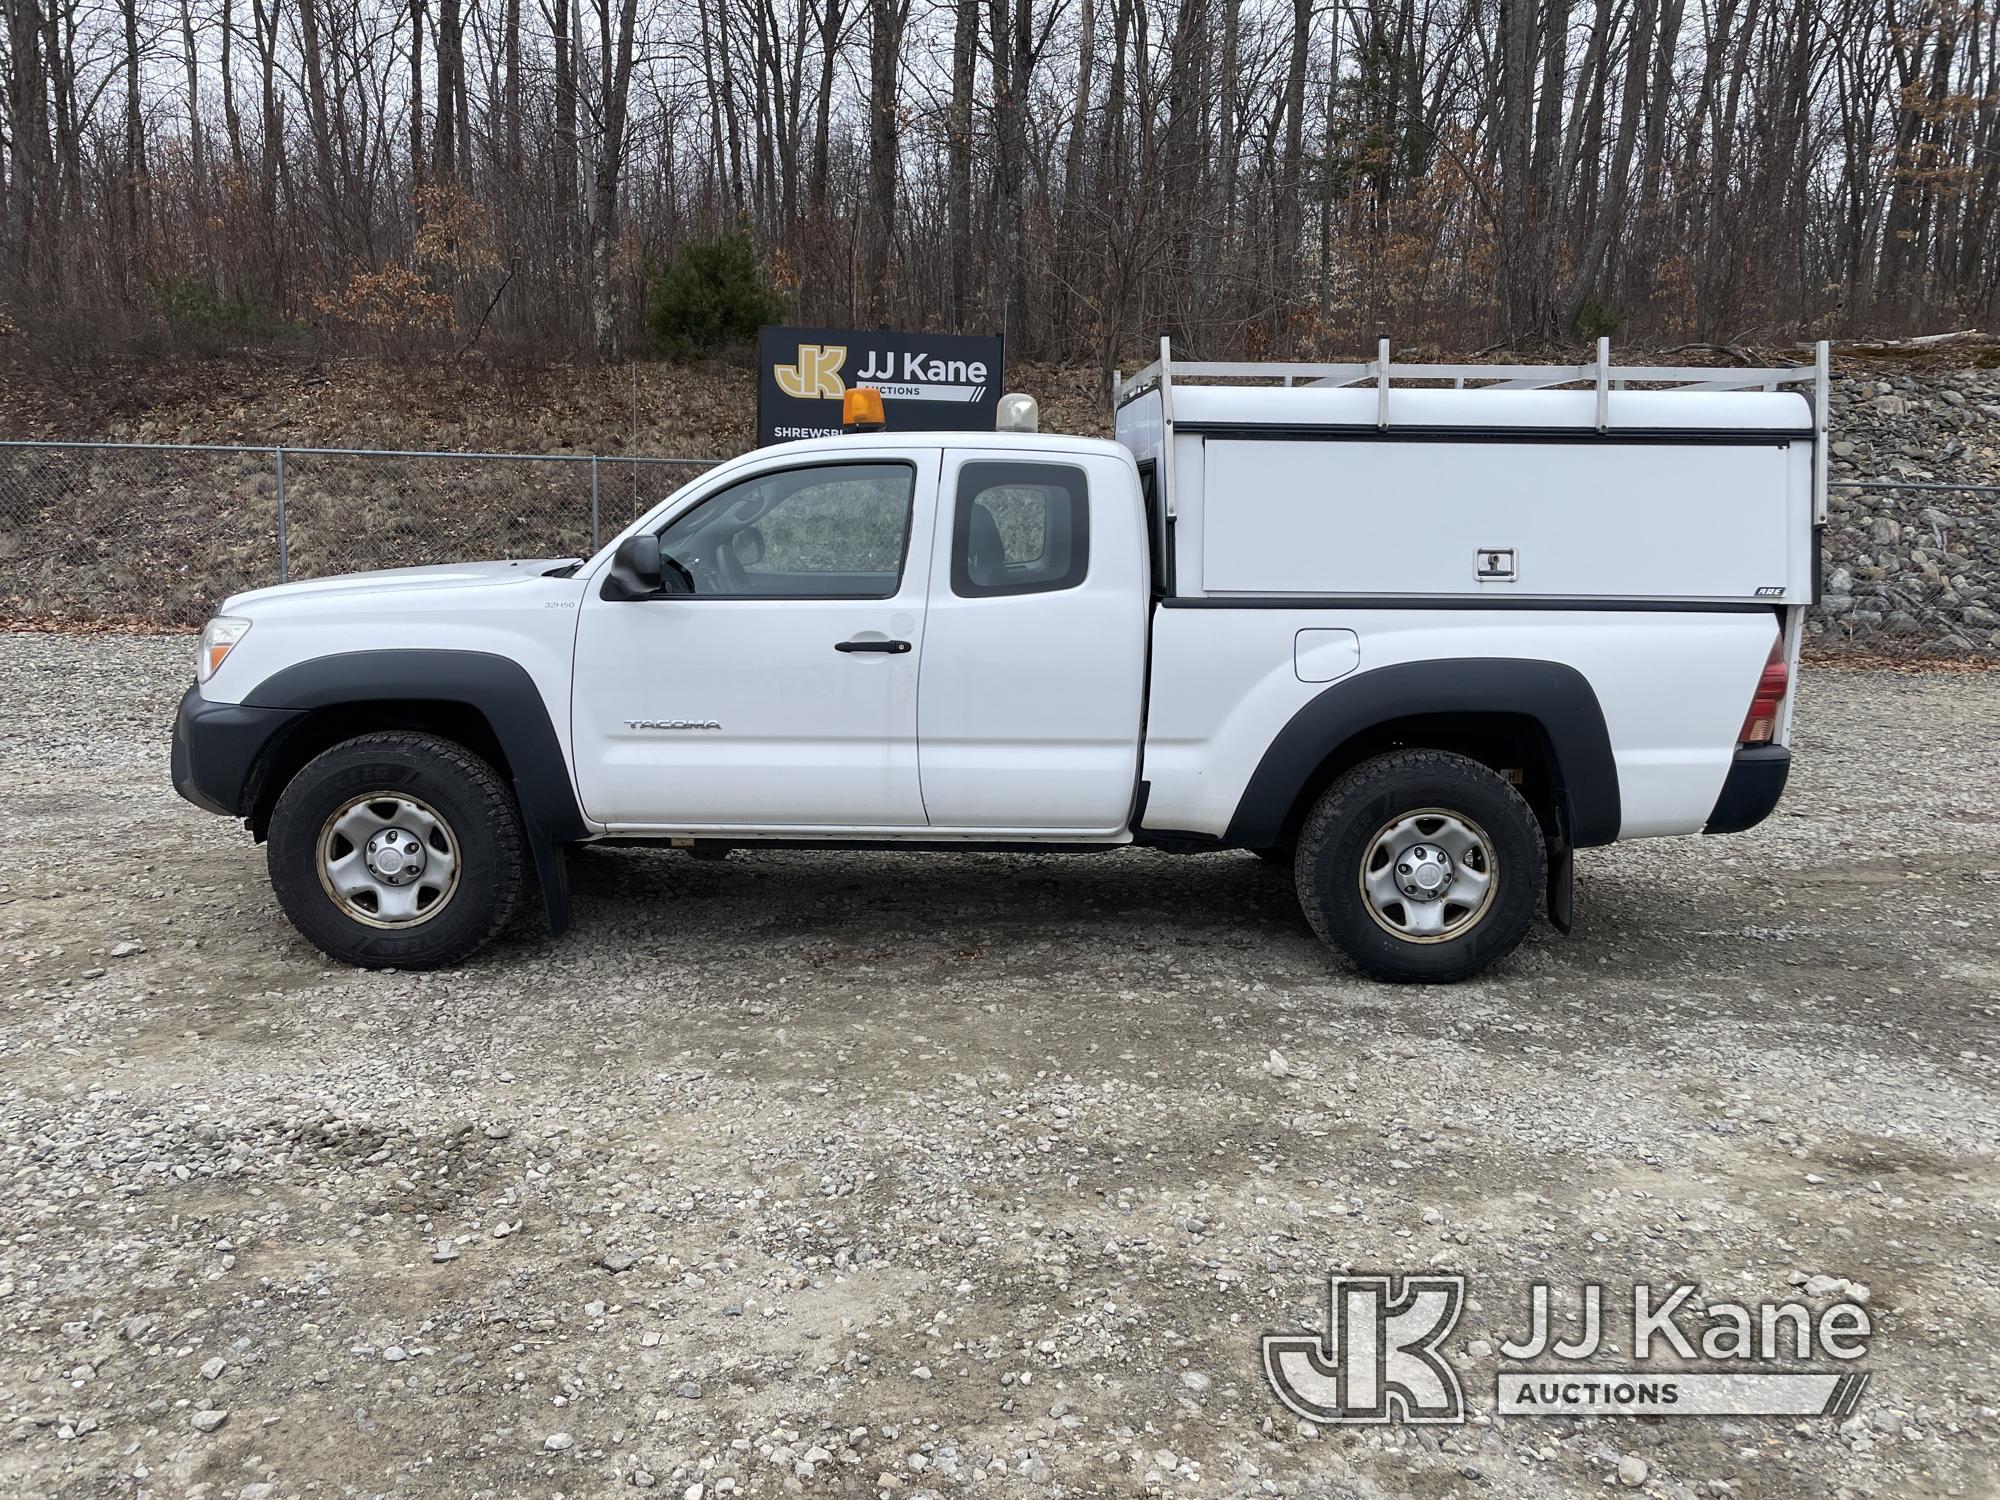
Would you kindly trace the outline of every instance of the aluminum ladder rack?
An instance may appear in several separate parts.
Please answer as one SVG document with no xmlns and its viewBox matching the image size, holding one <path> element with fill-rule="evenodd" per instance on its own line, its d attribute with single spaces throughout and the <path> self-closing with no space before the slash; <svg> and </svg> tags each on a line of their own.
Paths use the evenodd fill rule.
<svg viewBox="0 0 2000 1500">
<path fill-rule="evenodd" d="M 1348 363 L 1190 361 L 1173 359 L 1168 337 L 1160 340 L 1160 357 L 1128 378 L 1114 378 L 1114 410 L 1157 388 L 1161 396 L 1163 426 L 1171 434 L 1175 384 L 1272 382 L 1285 387 L 1348 388 L 1373 384 L 1377 391 L 1377 427 L 1389 430 L 1389 393 L 1396 382 L 1415 382 L 1461 390 L 1527 390 L 1585 386 L 1595 388 L 1597 430 L 1609 434 L 1609 392 L 1635 385 L 1672 390 L 1701 391 L 1777 390 L 1788 387 L 1809 387 L 1813 418 L 1813 523 L 1825 523 L 1830 354 L 1828 341 L 1816 342 L 1811 365 L 1760 368 L 1612 365 L 1609 338 L 1597 339 L 1595 361 L 1579 365 L 1537 365 L 1395 362 L 1391 357 L 1391 340 L 1382 336 L 1374 360 Z"/>
</svg>

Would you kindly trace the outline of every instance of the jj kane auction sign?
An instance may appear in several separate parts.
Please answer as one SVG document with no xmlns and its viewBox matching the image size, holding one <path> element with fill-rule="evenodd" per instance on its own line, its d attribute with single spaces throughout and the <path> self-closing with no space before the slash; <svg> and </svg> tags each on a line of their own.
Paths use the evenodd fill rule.
<svg viewBox="0 0 2000 1500">
<path fill-rule="evenodd" d="M 837 434 L 842 430 L 842 397 L 851 386 L 872 386 L 881 392 L 888 431 L 993 430 L 1001 387 L 1002 341 L 1001 337 L 851 331 L 814 328 L 764 328 L 759 337 L 759 430 L 761 443 Z"/>
</svg>

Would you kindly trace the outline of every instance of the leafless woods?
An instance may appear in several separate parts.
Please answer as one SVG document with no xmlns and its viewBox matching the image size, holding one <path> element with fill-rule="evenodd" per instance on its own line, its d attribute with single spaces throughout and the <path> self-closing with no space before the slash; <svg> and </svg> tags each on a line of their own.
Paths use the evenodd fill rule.
<svg viewBox="0 0 2000 1500">
<path fill-rule="evenodd" d="M 461 348 L 478 340 L 562 354 L 635 350 L 647 275 L 692 239 L 743 228 L 801 319 L 1006 331 L 1013 354 L 1110 364 L 1161 330 L 1216 355 L 1352 348 L 1379 328 L 1448 347 L 1555 341 L 1598 332 L 1706 339 L 1992 323 L 2000 261 L 2000 13 L 1990 0 L 691 0 L 641 7 L 636 0 L 0 0 L 0 330 L 25 342 L 316 339 Z"/>
</svg>

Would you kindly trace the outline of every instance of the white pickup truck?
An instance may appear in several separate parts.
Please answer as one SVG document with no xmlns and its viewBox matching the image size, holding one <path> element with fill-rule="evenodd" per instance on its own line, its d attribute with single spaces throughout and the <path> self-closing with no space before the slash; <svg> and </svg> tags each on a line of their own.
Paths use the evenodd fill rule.
<svg viewBox="0 0 2000 1500">
<path fill-rule="evenodd" d="M 708 854 L 738 847 L 1248 851 L 1292 870 L 1307 921 L 1370 976 L 1439 982 L 1471 975 L 1515 948 L 1542 907 L 1567 931 L 1573 850 L 1627 838 L 1743 830 L 1769 814 L 1786 781 L 1792 681 L 1824 509 L 1826 366 L 1714 370 L 1579 366 L 1441 366 L 1392 363 L 1385 340 L 1377 360 L 1357 365 L 1226 365 L 1160 361 L 1119 386 L 1115 442 L 1039 434 L 1021 397 L 996 433 L 853 434 L 762 449 L 721 464 L 660 503 L 594 556 L 344 575 L 236 595 L 209 625 L 173 734 L 173 783 L 196 805 L 247 820 L 290 920 L 330 956 L 365 966 L 425 967 L 459 962 L 498 933 L 527 891 L 559 934 L 569 922 L 564 846 L 599 839 L 654 841 Z"/>
</svg>

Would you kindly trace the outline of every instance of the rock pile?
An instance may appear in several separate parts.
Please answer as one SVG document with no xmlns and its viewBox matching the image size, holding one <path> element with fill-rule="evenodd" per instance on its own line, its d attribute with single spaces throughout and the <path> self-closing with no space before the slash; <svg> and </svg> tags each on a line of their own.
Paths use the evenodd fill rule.
<svg viewBox="0 0 2000 1500">
<path fill-rule="evenodd" d="M 1824 542 L 1824 596 L 1808 621 L 1811 638 L 1818 649 L 1905 655 L 2000 656 L 2000 490 L 1936 488 L 1955 484 L 2000 486 L 2000 369 L 1935 373 L 1866 373 L 1834 379 L 1829 472 L 1833 487 Z"/>
</svg>

